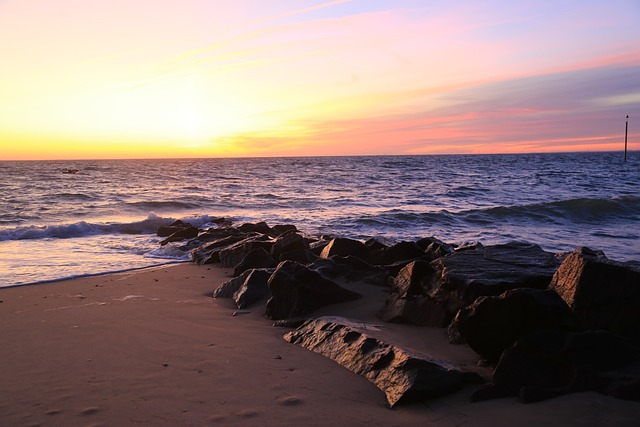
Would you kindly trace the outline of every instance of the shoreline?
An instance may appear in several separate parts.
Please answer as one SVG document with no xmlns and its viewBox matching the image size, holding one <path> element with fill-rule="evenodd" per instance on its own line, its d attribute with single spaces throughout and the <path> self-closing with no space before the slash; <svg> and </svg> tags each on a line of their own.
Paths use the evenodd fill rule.
<svg viewBox="0 0 640 427">
<path fill-rule="evenodd" d="M 125 273 L 134 272 L 142 270 L 157 268 L 178 264 L 183 264 L 192 263 L 192 260 L 172 260 L 157 264 L 138 267 L 134 267 L 104 272 L 79 274 L 59 278 L 47 279 L 41 281 L 31 282 L 12 284 L 0 286 L 0 289 L 5 289 L 28 286 L 34 286 L 66 281 L 70 280 L 88 278 Z"/>
<path fill-rule="evenodd" d="M 524 405 L 511 397 L 470 404 L 469 395 L 476 386 L 468 386 L 454 394 L 423 402 L 389 408 L 383 393 L 371 383 L 326 358 L 286 342 L 282 337 L 289 329 L 274 328 L 264 314 L 264 303 L 239 312 L 229 299 L 212 299 L 212 290 L 231 277 L 231 269 L 182 263 L 52 282 L 40 285 L 0 288 L 0 335 L 4 343 L 0 348 L 0 374 L 8 386 L 0 390 L 0 424 L 17 426 L 38 425 L 293 425 L 381 425 L 488 426 L 500 423 L 525 426 L 545 424 L 578 426 L 599 421 L 599 425 L 634 426 L 640 416 L 638 402 L 623 401 L 592 392 L 571 394 L 540 403 Z M 322 307 L 314 315 L 340 315 L 382 325 L 383 332 L 399 343 L 419 351 L 428 351 L 487 375 L 487 369 L 477 367 L 478 356 L 467 347 L 448 344 L 444 329 L 384 323 L 376 317 L 376 304 L 387 296 L 377 288 L 369 288 L 362 300 Z"/>
</svg>

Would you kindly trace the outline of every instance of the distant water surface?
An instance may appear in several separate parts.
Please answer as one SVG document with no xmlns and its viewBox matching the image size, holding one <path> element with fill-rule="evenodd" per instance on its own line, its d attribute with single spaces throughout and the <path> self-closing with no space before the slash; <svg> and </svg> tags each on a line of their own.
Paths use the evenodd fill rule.
<svg viewBox="0 0 640 427">
<path fill-rule="evenodd" d="M 602 250 L 611 258 L 623 261 L 640 260 L 640 152 L 631 152 L 625 164 L 620 153 L 339 157 L 164 160 L 0 162 L 0 286 L 47 281 L 67 277 L 136 268 L 185 258 L 170 245 L 159 249 L 156 228 L 180 217 L 200 226 L 221 215 L 238 223 L 264 220 L 271 224 L 292 223 L 308 235 L 331 234 L 361 239 L 376 237 L 392 242 L 434 236 L 451 243 L 479 241 L 486 245 L 516 240 L 540 244 L 544 249 L 559 252 L 585 246 Z"/>
</svg>

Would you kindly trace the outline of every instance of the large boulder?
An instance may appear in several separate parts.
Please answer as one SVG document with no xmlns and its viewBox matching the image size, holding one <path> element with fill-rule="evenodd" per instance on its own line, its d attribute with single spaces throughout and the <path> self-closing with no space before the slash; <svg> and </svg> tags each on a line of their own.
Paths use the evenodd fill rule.
<svg viewBox="0 0 640 427">
<path fill-rule="evenodd" d="M 248 270 L 239 276 L 232 279 L 220 285 L 213 293 L 213 298 L 232 298 L 239 309 L 248 307 L 262 300 L 270 295 L 267 281 L 275 269 L 256 269 Z"/>
<path fill-rule="evenodd" d="M 262 221 L 257 223 L 245 223 L 237 227 L 241 231 L 247 233 L 253 233 L 268 234 L 271 230 L 271 229 L 266 222 Z"/>
<path fill-rule="evenodd" d="M 489 362 L 494 363 L 498 361 L 503 351 L 512 346 L 517 339 L 538 330 L 548 329 L 574 331 L 579 330 L 578 322 L 565 302 L 552 290 L 540 290 L 528 288 L 520 288 L 503 293 L 499 296 L 481 297 L 468 306 L 458 312 L 449 329 L 456 328 L 461 337 L 472 349 Z"/>
<path fill-rule="evenodd" d="M 274 243 L 268 235 L 251 232 L 246 238 L 221 249 L 218 256 L 222 267 L 227 267 L 234 268 L 245 258 L 247 254 L 256 249 L 263 248 L 266 250 L 270 250 Z"/>
<path fill-rule="evenodd" d="M 579 248 L 566 257 L 551 280 L 550 287 L 556 291 L 566 302 L 587 329 L 602 329 L 615 332 L 640 344 L 640 270 L 628 264 L 613 261 L 606 258 L 602 252 L 596 252 L 586 248 Z"/>
<path fill-rule="evenodd" d="M 424 286 L 427 278 L 433 273 L 433 269 L 427 261 L 416 260 L 403 267 L 393 280 L 390 293 L 381 312 L 381 319 L 388 322 L 412 324 L 422 326 L 429 326 L 444 327 L 449 319 L 445 309 L 430 299 Z"/>
<path fill-rule="evenodd" d="M 192 224 L 185 222 L 181 220 L 177 220 L 166 226 L 160 226 L 157 230 L 157 237 L 168 237 L 176 232 L 186 228 L 192 227 Z"/>
<path fill-rule="evenodd" d="M 197 237 L 199 233 L 199 229 L 197 227 L 187 224 L 187 225 L 179 227 L 174 232 L 164 239 L 158 243 L 163 246 L 169 243 Z M 158 230 L 159 234 L 162 230 Z"/>
<path fill-rule="evenodd" d="M 363 259 L 369 251 L 365 244 L 356 240 L 345 238 L 334 238 L 324 247 L 320 255 L 321 258 L 328 258 L 332 256 L 355 256 Z"/>
<path fill-rule="evenodd" d="M 418 240 L 416 243 L 425 253 L 428 258 L 433 260 L 444 256 L 449 255 L 455 252 L 455 250 L 453 246 L 442 241 L 434 237 L 428 237 Z"/>
<path fill-rule="evenodd" d="M 220 259 L 219 255 L 220 251 L 246 238 L 246 234 L 238 234 L 234 232 L 230 232 L 224 236 L 199 246 L 191 251 L 191 256 L 194 262 L 198 264 L 204 264 L 219 263 Z"/>
<path fill-rule="evenodd" d="M 303 265 L 293 261 L 282 261 L 268 280 L 268 285 L 272 296 L 267 303 L 266 313 L 269 318 L 275 320 L 304 316 L 323 306 L 353 300 L 359 298 L 360 294 L 346 289 Z"/>
<path fill-rule="evenodd" d="M 493 384 L 478 390 L 471 397 L 472 401 L 478 401 L 506 397 L 519 397 L 522 402 L 527 403 L 541 401 L 568 393 L 594 391 L 631 400 L 640 400 L 638 394 L 632 391 L 639 385 L 639 377 L 635 368 L 635 377 L 629 377 L 626 367 L 638 365 L 638 350 L 628 340 L 606 331 L 589 331 L 578 333 L 559 331 L 537 331 L 518 340 L 514 345 L 503 353 L 493 375 Z"/>
<path fill-rule="evenodd" d="M 277 261 L 283 261 L 282 256 L 286 253 L 297 252 L 295 253 L 303 252 L 309 249 L 309 243 L 302 235 L 295 232 L 289 232 L 278 237 L 271 249 L 271 256 Z"/>
<path fill-rule="evenodd" d="M 478 383 L 483 381 L 477 374 L 463 371 L 455 366 L 436 359 L 412 354 L 401 348 L 391 345 L 372 336 L 370 329 L 362 330 L 362 322 L 353 322 L 343 318 L 331 317 L 321 317 L 308 321 L 296 330 L 285 334 L 284 339 L 291 343 L 297 344 L 331 359 L 353 372 L 366 378 L 384 392 L 390 407 L 406 402 L 423 400 L 436 397 L 456 391 L 466 383 Z"/>
<path fill-rule="evenodd" d="M 514 242 L 505 244 L 481 247 L 477 249 L 457 252 L 432 261 L 433 270 L 425 280 L 428 295 L 446 309 L 451 319 L 462 308 L 470 304 L 480 296 L 498 295 L 508 290 L 525 287 L 540 289 L 546 289 L 559 264 L 557 257 L 552 253 L 542 250 L 539 246 L 527 243 Z"/>
<path fill-rule="evenodd" d="M 369 253 L 366 257 L 367 261 L 375 265 L 388 266 L 399 265 L 399 269 L 413 260 L 426 257 L 424 251 L 418 246 L 416 242 L 408 241 L 399 242 L 389 246 L 382 245 L 374 240 L 370 240 L 365 243 L 368 248 L 376 248 Z"/>
<path fill-rule="evenodd" d="M 319 258 L 307 266 L 313 270 L 332 280 L 344 280 L 350 282 L 362 282 L 378 286 L 386 286 L 389 275 L 386 269 L 372 265 L 356 257 L 352 256 L 340 257 L 342 256 L 333 256 L 329 258 Z"/>
<path fill-rule="evenodd" d="M 240 262 L 235 266 L 233 275 L 237 276 L 250 269 L 261 268 L 272 268 L 276 267 L 277 263 L 270 254 L 264 247 L 260 246 L 248 252 Z"/>
</svg>

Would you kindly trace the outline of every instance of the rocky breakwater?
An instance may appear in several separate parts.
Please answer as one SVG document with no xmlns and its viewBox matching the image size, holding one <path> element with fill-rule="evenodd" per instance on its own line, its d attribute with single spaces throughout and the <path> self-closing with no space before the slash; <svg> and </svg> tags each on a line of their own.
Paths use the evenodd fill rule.
<svg viewBox="0 0 640 427">
<path fill-rule="evenodd" d="M 312 237 L 302 235 L 294 225 L 269 226 L 265 222 L 235 226 L 221 218 L 215 227 L 194 232 L 189 225 L 182 224 L 165 239 L 184 251 L 190 251 L 194 262 L 202 264 L 216 263 L 234 269 L 234 278 L 216 288 L 213 297 L 231 298 L 239 309 L 264 304 L 265 315 L 277 323 L 299 328 L 286 334 L 285 339 L 324 355 L 370 380 L 385 392 L 390 405 L 437 396 L 479 380 L 478 376 L 439 359 L 414 353 L 377 337 L 374 330 L 355 327 L 353 320 L 337 318 L 313 318 L 314 312 L 325 306 L 359 299 L 361 295 L 349 285 L 356 282 L 388 293 L 379 306 L 379 318 L 386 322 L 446 328 L 451 343 L 467 345 L 479 355 L 479 364 L 494 370 L 491 383 L 470 393 L 473 401 L 517 395 L 524 402 L 533 402 L 576 391 L 595 391 L 625 399 L 640 400 L 640 310 L 640 269 L 636 263 L 620 263 L 607 259 L 603 253 L 581 248 L 569 254 L 551 254 L 532 244 L 518 242 L 488 246 L 479 244 L 455 246 L 432 237 L 388 245 L 374 239 L 363 241 L 328 236 Z"/>
</svg>

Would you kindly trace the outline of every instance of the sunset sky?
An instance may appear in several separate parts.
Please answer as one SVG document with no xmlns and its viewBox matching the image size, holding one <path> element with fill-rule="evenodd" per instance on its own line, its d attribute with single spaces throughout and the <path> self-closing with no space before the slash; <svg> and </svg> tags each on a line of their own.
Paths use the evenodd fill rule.
<svg viewBox="0 0 640 427">
<path fill-rule="evenodd" d="M 640 149 L 640 0 L 513 1 L 361 0 L 0 0 L 0 160 L 21 159 L 129 158 L 184 157 L 466 153 L 621 150 L 624 144 L 625 115 L 629 115 L 629 149 Z"/>
</svg>

